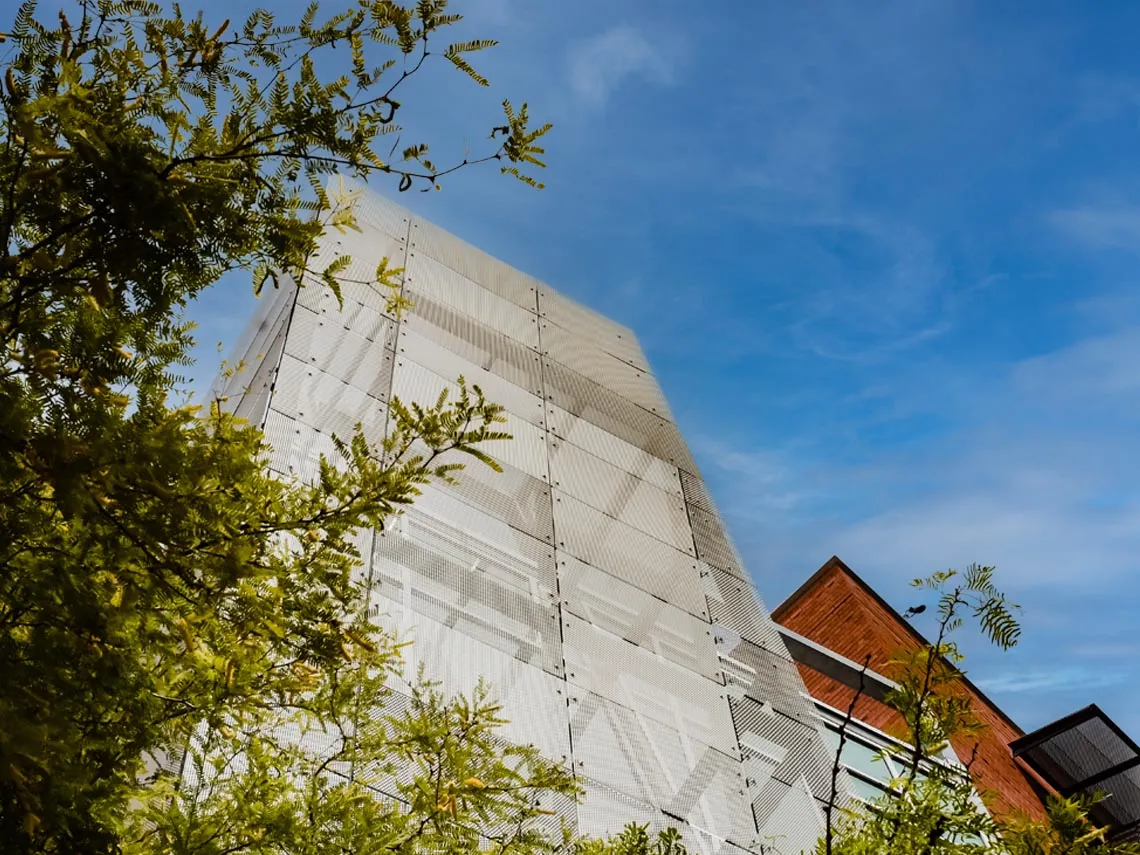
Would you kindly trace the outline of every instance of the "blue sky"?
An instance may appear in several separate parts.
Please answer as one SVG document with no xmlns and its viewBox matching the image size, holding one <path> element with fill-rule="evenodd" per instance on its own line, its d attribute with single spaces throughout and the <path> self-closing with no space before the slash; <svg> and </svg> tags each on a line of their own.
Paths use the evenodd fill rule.
<svg viewBox="0 0 1140 855">
<path fill-rule="evenodd" d="M 1140 133 L 1140 4 L 1119 2 L 774 2 L 722 3 L 474 0 L 457 4 L 469 33 L 504 43 L 477 65 L 495 84 L 484 92 L 453 74 L 430 75 L 407 101 L 406 124 L 436 142 L 439 162 L 484 137 L 499 97 L 530 101 L 537 116 L 553 120 L 545 191 L 538 194 L 486 170 L 460 172 L 437 194 L 413 194 L 400 200 L 453 232 L 636 329 L 764 599 L 775 605 L 834 553 L 901 609 L 912 604 L 909 579 L 973 561 L 998 565 L 1001 584 L 1023 607 L 1024 643 L 1005 655 L 969 643 L 971 677 L 1028 730 L 1095 700 L 1140 739 L 1140 638 L 1135 629 L 1140 609 Z M 245 280 L 225 280 L 192 309 L 204 343 L 197 379 L 204 384 L 218 361 L 212 342 L 232 343 L 253 307 Z"/>
</svg>

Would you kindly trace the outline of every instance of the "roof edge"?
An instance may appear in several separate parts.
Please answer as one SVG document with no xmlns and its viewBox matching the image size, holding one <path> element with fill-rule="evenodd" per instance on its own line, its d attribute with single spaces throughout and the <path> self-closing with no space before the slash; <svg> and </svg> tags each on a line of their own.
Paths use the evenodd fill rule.
<svg viewBox="0 0 1140 855">
<path fill-rule="evenodd" d="M 776 623 L 780 623 L 783 616 L 801 599 L 806 595 L 830 572 L 837 571 L 845 575 L 872 598 L 890 617 L 906 630 L 919 645 L 929 647 L 933 645 L 893 607 L 843 561 L 837 556 L 833 555 L 798 588 L 788 597 L 770 612 L 771 617 Z M 958 673 L 965 686 L 994 712 L 1021 737 L 1025 735 L 1025 730 L 998 706 L 959 669 L 944 659 L 944 664 Z"/>
</svg>

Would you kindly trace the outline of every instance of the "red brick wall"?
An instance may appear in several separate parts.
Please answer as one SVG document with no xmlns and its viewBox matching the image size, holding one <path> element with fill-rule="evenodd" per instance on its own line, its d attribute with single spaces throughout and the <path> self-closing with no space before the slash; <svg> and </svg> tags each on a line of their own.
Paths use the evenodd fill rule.
<svg viewBox="0 0 1140 855">
<path fill-rule="evenodd" d="M 871 669 L 890 677 L 890 660 L 899 650 L 916 649 L 921 643 L 919 637 L 893 612 L 887 608 L 839 561 L 834 559 L 816 575 L 814 582 L 775 610 L 772 617 L 786 627 L 860 664 L 869 653 Z M 993 791 L 987 805 L 997 819 L 1025 813 L 1034 818 L 1045 817 L 1040 782 L 1013 758 L 1007 745 L 1023 733 L 968 684 L 962 683 L 959 690 L 970 696 L 975 716 L 988 726 L 976 737 L 954 740 L 954 748 L 960 758 L 969 759 L 977 742 L 977 756 L 973 768 L 984 789 Z M 855 691 L 806 666 L 799 666 L 810 694 L 815 698 L 845 712 Z M 901 734 L 901 717 L 872 698 L 860 698 L 855 709 L 856 718 L 894 735 Z"/>
</svg>

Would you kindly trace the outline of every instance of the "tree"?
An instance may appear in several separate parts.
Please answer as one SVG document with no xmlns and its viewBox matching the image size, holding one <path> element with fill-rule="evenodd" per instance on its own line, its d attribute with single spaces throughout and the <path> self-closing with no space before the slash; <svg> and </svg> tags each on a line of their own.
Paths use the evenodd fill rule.
<svg viewBox="0 0 1140 855">
<path fill-rule="evenodd" d="M 546 126 L 529 129 L 527 108 L 505 105 L 487 153 L 438 168 L 420 142 L 401 146 L 398 97 L 429 58 L 438 58 L 486 86 L 466 57 L 494 41 L 439 42 L 459 19 L 442 0 L 422 0 L 409 7 L 387 0 L 365 0 L 322 21 L 314 3 L 297 25 L 279 26 L 270 12 L 258 11 L 241 24 L 207 21 L 142 0 L 79 0 L 47 24 L 26 1 L 5 33 L 0 108 L 0 755 L 0 847 L 11 852 L 192 852 L 471 849 L 482 832 L 487 849 L 535 851 L 558 842 L 531 827 L 544 813 L 542 793 L 572 793 L 572 780 L 532 752 L 495 743 L 496 709 L 487 696 L 446 700 L 428 685 L 409 700 L 408 715 L 375 722 L 365 713 L 383 697 L 396 642 L 377 633 L 363 613 L 353 532 L 382 525 L 432 479 L 455 477 L 459 464 L 440 457 L 451 452 L 494 467 L 485 444 L 502 439 L 500 410 L 473 387 L 428 409 L 395 407 L 388 436 L 345 436 L 313 484 L 286 483 L 267 474 L 262 435 L 217 407 L 193 408 L 180 395 L 179 365 L 185 365 L 193 331 L 179 317 L 186 304 L 227 270 L 250 269 L 257 289 L 285 274 L 310 287 L 337 287 L 347 258 L 315 266 L 314 251 L 325 227 L 351 228 L 351 208 L 334 204 L 320 185 L 324 173 L 387 174 L 400 189 L 437 187 L 448 172 L 485 160 L 532 185 Z M 410 814 L 372 796 L 374 781 L 401 752 L 418 772 L 400 783 Z M 168 776 L 162 761 L 183 754 L 189 775 Z M 396 273 L 381 263 L 374 284 L 391 288 Z"/>
<path fill-rule="evenodd" d="M 817 855 L 1106 855 L 1136 855 L 1140 845 L 1108 842 L 1106 829 L 1094 826 L 1089 817 L 1092 800 L 1050 798 L 1044 822 L 1023 817 L 998 822 L 982 809 L 981 784 L 973 770 L 974 756 L 952 765 L 943 759 L 952 739 L 978 735 L 984 726 L 973 713 L 969 696 L 961 688 L 963 655 L 954 637 L 970 616 L 990 642 L 1007 651 L 1018 642 L 1021 630 L 1015 615 L 1017 609 L 994 584 L 995 567 L 972 565 L 963 573 L 951 570 L 914 581 L 914 586 L 937 594 L 938 629 L 935 641 L 898 654 L 892 664 L 897 687 L 887 695 L 886 703 L 898 713 L 903 724 L 904 747 L 888 748 L 905 771 L 890 784 L 894 793 L 865 803 L 839 804 L 834 785 L 824 835 L 817 848 Z M 837 780 L 846 737 L 860 693 L 855 693 L 843 723 L 832 779 Z"/>
</svg>

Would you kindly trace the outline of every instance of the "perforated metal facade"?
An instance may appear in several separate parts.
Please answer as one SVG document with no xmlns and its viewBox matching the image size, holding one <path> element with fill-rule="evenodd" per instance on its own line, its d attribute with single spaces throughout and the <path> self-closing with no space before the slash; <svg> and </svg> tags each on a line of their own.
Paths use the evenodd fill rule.
<svg viewBox="0 0 1140 855">
<path fill-rule="evenodd" d="M 313 477 L 320 454 L 333 455 L 332 433 L 347 434 L 358 420 L 379 440 L 386 427 L 386 406 L 392 395 L 430 405 L 461 374 L 506 408 L 512 442 L 492 447 L 505 472 L 470 463 L 455 487 L 434 484 L 400 520 L 364 541 L 374 620 L 412 640 L 406 674 L 409 680 L 420 664 L 449 691 L 470 692 L 481 675 L 490 681 L 510 722 L 503 737 L 531 744 L 574 770 L 586 789 L 582 803 L 559 811 L 583 835 L 616 832 L 629 820 L 680 828 L 692 851 L 701 853 L 798 852 L 816 839 L 831 784 L 829 760 L 796 669 L 750 583 L 634 334 L 379 197 L 366 195 L 357 202 L 363 234 L 331 238 L 324 254 L 354 253 L 343 310 L 318 286 L 282 289 L 266 299 L 238 351 L 248 364 L 220 387 L 242 415 L 263 426 L 274 449 L 271 466 L 285 475 Z M 398 320 L 384 314 L 384 298 L 366 284 L 367 273 L 383 257 L 404 270 L 403 288 L 413 307 Z"/>
</svg>

